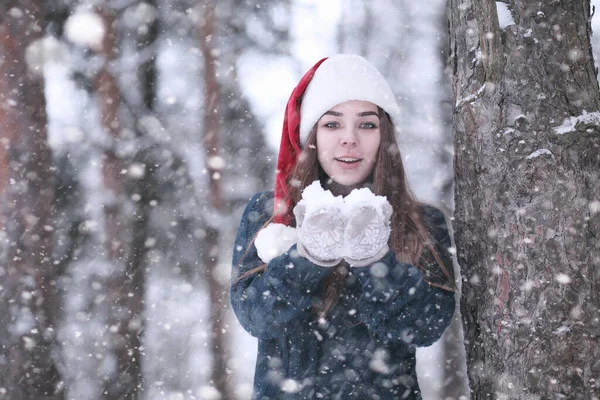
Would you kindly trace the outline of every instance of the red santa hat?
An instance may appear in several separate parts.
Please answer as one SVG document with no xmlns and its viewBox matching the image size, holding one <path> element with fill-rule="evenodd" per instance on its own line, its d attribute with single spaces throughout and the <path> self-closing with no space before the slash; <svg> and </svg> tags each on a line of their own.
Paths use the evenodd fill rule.
<svg viewBox="0 0 600 400">
<path fill-rule="evenodd" d="M 291 199 L 286 198 L 289 192 L 288 181 L 300 154 L 302 147 L 306 142 L 313 127 L 323 114 L 338 104 L 351 100 L 368 101 L 384 109 L 391 117 L 396 126 L 399 122 L 400 111 L 393 92 L 380 72 L 364 58 L 357 55 L 338 54 L 318 61 L 302 78 L 292 93 L 286 106 L 276 174 L 274 222 L 289 225 L 291 218 Z"/>
</svg>

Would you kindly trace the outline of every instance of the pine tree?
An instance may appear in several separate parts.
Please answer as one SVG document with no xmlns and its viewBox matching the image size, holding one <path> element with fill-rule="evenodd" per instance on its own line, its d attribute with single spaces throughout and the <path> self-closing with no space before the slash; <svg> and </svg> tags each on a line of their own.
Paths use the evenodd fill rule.
<svg viewBox="0 0 600 400">
<path fill-rule="evenodd" d="M 511 0 L 506 2 L 514 21 L 502 29 L 498 24 L 497 2 L 489 0 L 450 0 L 448 4 L 455 100 L 454 114 L 456 199 L 456 244 L 464 279 L 462 304 L 470 383 L 474 399 L 595 398 L 600 394 L 598 333 L 600 329 L 600 146 L 600 97 L 590 42 L 590 0 L 536 1 Z"/>
</svg>

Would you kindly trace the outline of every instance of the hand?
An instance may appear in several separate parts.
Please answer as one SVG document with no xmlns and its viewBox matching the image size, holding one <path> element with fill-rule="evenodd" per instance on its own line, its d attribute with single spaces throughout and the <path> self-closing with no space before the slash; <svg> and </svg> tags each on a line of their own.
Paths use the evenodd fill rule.
<svg viewBox="0 0 600 400">
<path fill-rule="evenodd" d="M 343 257 L 351 266 L 364 266 L 372 264 L 382 258 L 389 250 L 388 242 L 391 231 L 390 220 L 392 213 L 392 207 L 384 196 L 376 196 L 367 189 L 360 189 L 362 193 L 352 192 L 345 198 L 347 222 L 344 234 L 345 249 Z"/>
<path fill-rule="evenodd" d="M 343 211 L 343 197 L 334 197 L 330 191 L 324 191 L 316 181 L 304 190 L 302 200 L 296 205 L 293 211 L 296 218 L 296 230 L 298 237 L 297 249 L 300 255 L 321 266 L 332 266 L 338 264 L 342 259 L 344 240 L 345 217 Z"/>
</svg>

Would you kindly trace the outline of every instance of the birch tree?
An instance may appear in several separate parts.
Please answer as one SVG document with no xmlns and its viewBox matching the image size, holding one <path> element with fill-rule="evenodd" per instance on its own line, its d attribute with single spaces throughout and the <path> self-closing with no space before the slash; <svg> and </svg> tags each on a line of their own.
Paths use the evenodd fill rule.
<svg viewBox="0 0 600 400">
<path fill-rule="evenodd" d="M 498 20 L 497 5 L 505 5 L 489 0 L 449 0 L 448 6 L 454 97 L 456 244 L 464 279 L 462 305 L 470 382 L 473 399 L 596 398 L 600 392 L 600 348 L 597 343 L 600 326 L 600 161 L 600 99 L 590 41 L 590 0 L 538 1 L 512 0 L 505 2 L 514 20 L 501 29 Z"/>
</svg>

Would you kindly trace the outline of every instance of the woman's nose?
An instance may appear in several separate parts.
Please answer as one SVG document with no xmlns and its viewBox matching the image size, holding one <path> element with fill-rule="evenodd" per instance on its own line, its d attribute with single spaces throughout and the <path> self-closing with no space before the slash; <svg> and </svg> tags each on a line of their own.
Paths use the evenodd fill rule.
<svg viewBox="0 0 600 400">
<path fill-rule="evenodd" d="M 350 145 L 356 145 L 358 141 L 358 140 L 355 129 L 351 128 L 348 128 L 344 130 L 340 139 L 340 143 L 345 146 Z"/>
</svg>

